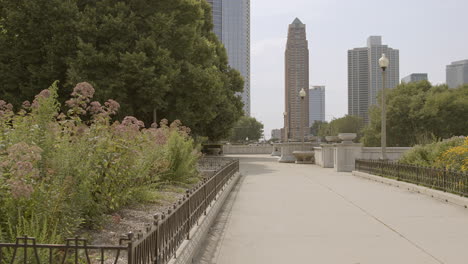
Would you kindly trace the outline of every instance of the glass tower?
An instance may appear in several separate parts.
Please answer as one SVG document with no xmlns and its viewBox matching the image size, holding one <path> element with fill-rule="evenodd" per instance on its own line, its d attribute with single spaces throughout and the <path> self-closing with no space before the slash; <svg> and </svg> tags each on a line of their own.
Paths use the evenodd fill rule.
<svg viewBox="0 0 468 264">
<path fill-rule="evenodd" d="M 223 43 L 227 51 L 229 65 L 240 72 L 245 82 L 243 94 L 241 94 L 244 105 L 244 111 L 247 116 L 250 116 L 250 32 L 250 0 L 207 0 L 212 6 L 213 14 L 214 32 Z"/>
</svg>

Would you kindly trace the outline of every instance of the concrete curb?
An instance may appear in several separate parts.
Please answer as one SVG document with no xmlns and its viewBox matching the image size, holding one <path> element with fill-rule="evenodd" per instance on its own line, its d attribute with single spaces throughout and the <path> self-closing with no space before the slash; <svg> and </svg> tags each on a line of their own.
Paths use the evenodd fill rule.
<svg viewBox="0 0 468 264">
<path fill-rule="evenodd" d="M 440 200 L 466 208 L 468 208 L 468 198 L 445 192 L 413 184 L 401 181 L 399 181 L 387 178 L 366 173 L 357 171 L 353 171 L 352 174 L 359 177 L 374 181 L 379 182 L 393 186 L 395 186 L 402 189 L 406 189 L 410 191 L 420 193 L 434 198 Z"/>
<path fill-rule="evenodd" d="M 193 259 L 197 253 L 200 249 L 205 239 L 209 229 L 212 225 L 225 201 L 235 185 L 236 185 L 240 177 L 240 173 L 236 173 L 230 181 L 224 187 L 223 191 L 218 195 L 216 200 L 207 210 L 207 214 L 202 216 L 198 221 L 199 224 L 192 228 L 190 232 L 190 240 L 185 240 L 179 248 L 176 253 L 176 258 L 171 259 L 168 264 L 186 264 L 193 263 Z"/>
</svg>

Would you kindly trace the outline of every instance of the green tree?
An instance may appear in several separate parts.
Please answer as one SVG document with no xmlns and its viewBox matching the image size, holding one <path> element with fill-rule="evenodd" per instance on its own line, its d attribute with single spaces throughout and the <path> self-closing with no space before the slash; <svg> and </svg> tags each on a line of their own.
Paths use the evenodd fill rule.
<svg viewBox="0 0 468 264">
<path fill-rule="evenodd" d="M 319 132 L 322 126 L 324 126 L 328 125 L 328 122 L 324 121 L 315 121 L 311 127 L 310 128 L 310 133 L 315 136 L 318 136 L 319 134 Z"/>
<path fill-rule="evenodd" d="M 453 136 L 468 134 L 468 122 L 466 118 L 468 115 L 468 85 L 455 89 L 450 89 L 445 85 L 432 86 L 428 81 L 423 81 L 416 83 L 402 84 L 394 89 L 386 90 L 387 117 L 387 144 L 390 146 L 413 146 L 417 144 L 427 143 L 439 139 L 449 138 Z M 370 123 L 363 131 L 363 135 L 362 142 L 367 146 L 380 146 L 381 116 L 380 106 L 373 106 L 370 110 Z"/>
<path fill-rule="evenodd" d="M 363 122 L 361 118 L 354 116 L 350 115 L 346 115 L 343 117 L 334 119 L 329 123 L 324 122 L 320 124 L 318 131 L 318 136 L 322 137 L 329 136 L 334 136 L 340 133 L 357 133 L 359 138 L 360 133 Z"/>
<path fill-rule="evenodd" d="M 96 87 L 96 100 L 116 99 L 122 106 L 118 118 L 129 115 L 136 116 L 148 125 L 153 122 L 154 110 L 158 120 L 166 118 L 172 121 L 178 119 L 191 128 L 194 135 L 207 136 L 214 140 L 228 136 L 230 130 L 242 114 L 242 104 L 239 95 L 243 88 L 243 81 L 239 73 L 229 67 L 225 49 L 212 31 L 211 8 L 207 1 L 185 0 L 124 0 L 120 1 L 108 0 L 36 0 L 0 0 L 0 75 L 1 98 L 13 102 L 17 107 L 24 100 L 31 100 L 41 87 L 47 87 L 55 80 L 68 87 L 83 81 L 88 81 Z M 69 93 L 70 89 L 60 89 L 65 93 Z"/>
<path fill-rule="evenodd" d="M 250 140 L 256 141 L 260 139 L 263 135 L 263 130 L 264 126 L 263 124 L 252 117 L 243 116 L 236 124 L 232 131 L 232 133 L 230 137 L 230 141 L 236 142 L 243 141 L 247 138 Z"/>
<path fill-rule="evenodd" d="M 61 85 L 65 83 L 68 59 L 74 56 L 76 49 L 76 38 L 77 30 L 75 21 L 78 15 L 78 11 L 75 0 L 0 0 L 0 98 L 13 104 L 17 107 L 25 100 L 30 100 L 45 87 L 49 87 L 55 80 L 59 80 Z M 61 89 L 61 99 L 68 93 Z"/>
</svg>

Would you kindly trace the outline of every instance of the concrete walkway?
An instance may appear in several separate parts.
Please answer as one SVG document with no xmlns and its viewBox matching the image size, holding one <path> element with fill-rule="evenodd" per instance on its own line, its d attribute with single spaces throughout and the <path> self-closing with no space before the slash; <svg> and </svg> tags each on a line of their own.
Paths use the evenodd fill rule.
<svg viewBox="0 0 468 264">
<path fill-rule="evenodd" d="M 448 204 L 425 196 L 382 184 L 355 177 L 348 173 L 337 173 L 330 169 L 324 169 L 314 165 L 281 164 L 276 162 L 276 158 L 268 156 L 241 156 L 241 170 L 243 176 L 228 200 L 210 232 L 204 248 L 195 263 L 237 264 L 312 263 L 323 264 L 327 263 L 374 264 L 458 263 L 463 264 L 468 263 L 468 209 Z"/>
</svg>

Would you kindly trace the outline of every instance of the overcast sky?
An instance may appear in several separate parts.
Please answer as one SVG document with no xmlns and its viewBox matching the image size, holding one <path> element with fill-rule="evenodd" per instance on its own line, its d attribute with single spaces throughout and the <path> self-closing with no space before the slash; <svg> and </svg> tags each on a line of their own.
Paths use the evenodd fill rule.
<svg viewBox="0 0 468 264">
<path fill-rule="evenodd" d="M 431 83 L 445 83 L 445 66 L 453 61 L 468 59 L 468 0 L 295 0 L 251 0 L 251 114 L 265 124 L 265 137 L 270 138 L 271 129 L 283 127 L 284 97 L 284 51 L 286 42 L 288 25 L 297 17 L 306 25 L 310 56 L 310 85 L 326 85 L 326 120 L 347 115 L 347 49 L 366 46 L 367 37 L 371 35 L 382 35 L 383 43 L 400 50 L 400 79 L 414 72 L 428 73 Z"/>
</svg>

